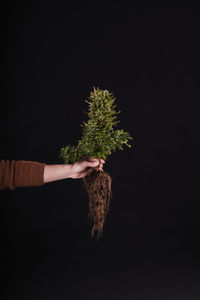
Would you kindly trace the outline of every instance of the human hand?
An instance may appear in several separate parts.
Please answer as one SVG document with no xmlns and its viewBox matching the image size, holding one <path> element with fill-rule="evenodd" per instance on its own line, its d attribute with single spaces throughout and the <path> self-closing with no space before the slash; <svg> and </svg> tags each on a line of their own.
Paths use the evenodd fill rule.
<svg viewBox="0 0 200 300">
<path fill-rule="evenodd" d="M 106 162 L 102 159 L 98 159 L 90 157 L 87 159 L 89 160 L 79 161 L 71 165 L 71 173 L 70 178 L 77 179 L 83 178 L 87 175 L 89 175 L 95 168 L 98 172 L 99 171 L 103 172 L 103 164 Z"/>
</svg>

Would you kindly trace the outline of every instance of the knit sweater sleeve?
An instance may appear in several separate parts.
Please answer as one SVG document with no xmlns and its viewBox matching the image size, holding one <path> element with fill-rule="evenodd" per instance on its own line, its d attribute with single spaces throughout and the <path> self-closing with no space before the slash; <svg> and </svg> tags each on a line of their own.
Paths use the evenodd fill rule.
<svg viewBox="0 0 200 300">
<path fill-rule="evenodd" d="M 39 186 L 43 185 L 44 183 L 44 178 L 43 178 L 45 163 L 43 163 L 32 161 L 27 161 L 21 160 L 17 161 L 13 160 L 12 161 L 6 160 L 1 160 L 0 163 L 0 189 L 3 189 L 8 188 L 12 190 L 13 190 L 17 187 Z"/>
</svg>

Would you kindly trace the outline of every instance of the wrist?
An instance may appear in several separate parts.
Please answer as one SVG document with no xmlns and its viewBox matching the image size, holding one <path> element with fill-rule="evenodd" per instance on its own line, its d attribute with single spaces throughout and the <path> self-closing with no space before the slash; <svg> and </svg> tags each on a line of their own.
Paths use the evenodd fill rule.
<svg viewBox="0 0 200 300">
<path fill-rule="evenodd" d="M 73 170 L 73 165 L 71 164 L 64 164 L 62 165 L 63 171 L 63 178 L 61 179 L 72 178 Z"/>
</svg>

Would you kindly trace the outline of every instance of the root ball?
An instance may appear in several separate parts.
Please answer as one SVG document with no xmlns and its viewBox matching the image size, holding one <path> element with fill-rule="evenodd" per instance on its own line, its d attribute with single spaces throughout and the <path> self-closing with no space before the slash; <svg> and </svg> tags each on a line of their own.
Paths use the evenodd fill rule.
<svg viewBox="0 0 200 300">
<path fill-rule="evenodd" d="M 89 211 L 88 216 L 92 224 L 91 235 L 93 238 L 95 234 L 96 231 L 97 233 L 97 240 L 101 237 L 103 233 L 103 229 L 108 211 L 109 211 L 109 208 L 110 200 L 112 196 L 111 185 L 112 179 L 110 175 L 106 172 L 96 171 L 98 170 L 94 170 L 91 172 L 82 179 L 83 181 L 84 188 L 86 189 L 89 199 Z"/>
</svg>

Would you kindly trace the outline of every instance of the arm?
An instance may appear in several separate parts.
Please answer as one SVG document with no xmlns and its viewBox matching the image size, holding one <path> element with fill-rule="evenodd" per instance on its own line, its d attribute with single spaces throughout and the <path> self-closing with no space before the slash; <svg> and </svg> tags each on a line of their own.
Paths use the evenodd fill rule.
<svg viewBox="0 0 200 300">
<path fill-rule="evenodd" d="M 85 177 L 87 173 L 89 173 L 95 168 L 100 171 L 103 171 L 103 163 L 105 163 L 106 162 L 102 159 L 94 159 L 90 158 L 90 161 L 87 161 L 77 162 L 73 164 L 69 164 L 45 165 L 44 172 L 44 183 L 46 183 L 63 179 L 70 178 L 77 179 Z"/>
<path fill-rule="evenodd" d="M 31 161 L 18 161 L 0 160 L 0 189 L 8 188 L 13 190 L 17 187 L 38 186 L 43 185 L 46 183 L 59 180 L 69 178 L 78 179 L 84 177 L 95 168 L 98 170 L 103 171 L 102 166 L 105 161 L 101 159 L 92 159 L 91 157 L 90 161 L 77 162 L 73 164 L 66 164 L 48 165 L 44 163 L 37 162 Z"/>
</svg>

